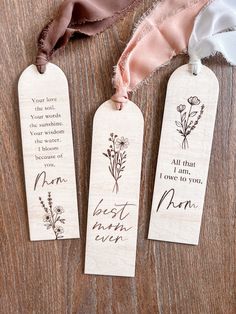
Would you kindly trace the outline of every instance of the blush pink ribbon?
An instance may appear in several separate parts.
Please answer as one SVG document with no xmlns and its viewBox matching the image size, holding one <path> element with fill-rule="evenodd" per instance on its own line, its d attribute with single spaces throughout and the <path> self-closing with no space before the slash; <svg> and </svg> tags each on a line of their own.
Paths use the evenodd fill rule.
<svg viewBox="0 0 236 314">
<path fill-rule="evenodd" d="M 113 80 L 113 85 L 117 92 L 111 98 L 116 104 L 118 110 L 122 109 L 124 103 L 128 102 L 128 93 L 136 89 L 140 83 L 152 74 L 155 70 L 169 62 L 174 56 L 187 51 L 189 39 L 193 29 L 195 18 L 201 10 L 210 0 L 166 0 L 156 5 L 152 11 L 144 16 L 141 22 L 136 29 L 126 48 L 120 58 L 116 67 L 115 74 Z"/>
</svg>

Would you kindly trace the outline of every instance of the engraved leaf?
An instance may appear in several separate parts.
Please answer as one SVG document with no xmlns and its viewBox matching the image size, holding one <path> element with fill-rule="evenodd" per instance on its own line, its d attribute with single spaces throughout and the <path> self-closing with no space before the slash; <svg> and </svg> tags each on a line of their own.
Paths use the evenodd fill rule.
<svg viewBox="0 0 236 314">
<path fill-rule="evenodd" d="M 184 113 L 181 118 L 181 121 L 185 120 L 186 116 L 186 113 Z"/>
<path fill-rule="evenodd" d="M 177 127 L 181 127 L 181 123 L 179 121 L 175 121 L 175 122 L 177 126 Z"/>
<path fill-rule="evenodd" d="M 109 156 L 105 153 L 102 154 L 107 157 Z"/>
<path fill-rule="evenodd" d="M 177 129 L 178 133 L 179 132 L 182 136 L 183 134 L 182 130 Z"/>
<path fill-rule="evenodd" d="M 197 111 L 193 112 L 190 114 L 190 117 L 194 117 L 197 113 Z"/>
</svg>

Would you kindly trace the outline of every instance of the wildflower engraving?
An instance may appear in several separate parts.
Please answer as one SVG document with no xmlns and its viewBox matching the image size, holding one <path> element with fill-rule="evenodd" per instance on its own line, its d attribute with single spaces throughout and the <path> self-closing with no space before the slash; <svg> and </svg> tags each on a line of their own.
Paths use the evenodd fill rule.
<svg viewBox="0 0 236 314">
<path fill-rule="evenodd" d="M 39 197 L 39 199 L 40 203 L 45 212 L 45 215 L 43 216 L 44 226 L 48 229 L 46 230 L 52 229 L 55 235 L 56 239 L 59 239 L 64 237 L 62 234 L 64 233 L 64 229 L 61 224 L 65 224 L 65 219 L 61 218 L 64 212 L 64 208 L 61 206 L 57 206 L 53 207 L 53 203 L 52 199 L 51 192 L 48 192 L 48 196 L 47 200 L 48 202 L 47 206 L 41 197 Z"/>
<path fill-rule="evenodd" d="M 176 126 L 178 127 L 177 132 L 179 132 L 183 138 L 182 145 L 182 149 L 186 149 L 189 148 L 188 138 L 191 133 L 197 126 L 204 112 L 205 106 L 203 103 L 201 106 L 201 102 L 200 100 L 197 96 L 193 96 L 189 98 L 188 99 L 189 108 L 188 109 L 186 105 L 180 104 L 177 108 L 178 113 L 179 111 L 180 117 L 180 121 L 175 121 Z"/>
<path fill-rule="evenodd" d="M 127 149 L 129 145 L 129 141 L 127 138 L 121 137 L 117 137 L 119 136 L 111 132 L 109 139 L 110 144 L 108 149 L 107 149 L 106 153 L 103 153 L 104 156 L 109 159 L 109 164 L 108 168 L 110 173 L 114 179 L 115 183 L 114 182 L 113 192 L 119 193 L 119 181 L 122 177 L 122 173 L 123 173 L 125 169 L 125 165 L 127 157 L 126 149 Z"/>
</svg>

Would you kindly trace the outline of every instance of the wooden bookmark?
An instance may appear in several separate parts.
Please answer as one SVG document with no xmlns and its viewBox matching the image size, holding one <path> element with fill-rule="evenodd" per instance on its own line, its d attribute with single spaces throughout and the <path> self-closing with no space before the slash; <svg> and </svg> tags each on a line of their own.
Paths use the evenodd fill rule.
<svg viewBox="0 0 236 314">
<path fill-rule="evenodd" d="M 22 74 L 19 81 L 19 98 L 22 141 L 24 160 L 25 179 L 27 196 L 30 237 L 31 241 L 75 238 L 79 238 L 79 228 L 77 198 L 74 159 L 71 122 L 70 106 L 67 80 L 62 70 L 54 64 L 48 64 L 45 74 L 40 74 L 34 65 L 29 66 Z"/>
<path fill-rule="evenodd" d="M 143 133 L 144 123 L 142 113 L 134 103 L 129 100 L 121 111 L 115 110 L 115 104 L 110 100 L 100 106 L 95 115 L 93 129 L 93 136 L 90 185 L 88 215 L 86 251 L 85 270 L 86 274 L 108 275 L 133 277 L 135 274 L 135 267 L 137 235 L 140 185 Z"/>
<path fill-rule="evenodd" d="M 156 240 L 175 242 L 197 245 L 198 244 L 208 173 L 214 127 L 216 114 L 219 89 L 218 81 L 214 73 L 207 66 L 202 66 L 201 72 L 196 76 L 189 71 L 188 65 L 184 65 L 176 70 L 171 77 L 168 86 L 159 152 L 151 215 L 149 234 L 148 238 Z"/>
</svg>

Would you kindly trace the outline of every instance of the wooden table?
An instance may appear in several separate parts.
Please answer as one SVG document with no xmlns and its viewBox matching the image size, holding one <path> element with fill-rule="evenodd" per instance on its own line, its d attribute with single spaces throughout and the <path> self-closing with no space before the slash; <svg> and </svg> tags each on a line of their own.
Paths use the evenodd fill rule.
<svg viewBox="0 0 236 314">
<path fill-rule="evenodd" d="M 129 313 L 152 314 L 156 313 L 203 314 L 236 314 L 236 276 L 235 259 L 236 235 L 235 231 L 236 213 L 236 154 L 236 71 L 218 56 L 205 62 L 216 74 L 220 81 L 220 94 L 202 228 L 199 247 L 185 245 L 148 241 L 147 236 L 156 164 L 167 82 L 172 72 L 179 66 L 187 62 L 188 58 L 184 56 L 175 58 L 170 65 L 162 69 L 151 78 L 148 85 L 141 87 L 132 99 L 141 109 L 145 118 L 145 132 L 141 190 L 141 201 L 139 223 L 136 279 L 89 276 L 83 274 L 85 247 L 86 222 L 89 180 L 92 122 L 93 116 L 98 106 L 113 94 L 111 80 L 113 69 L 130 36 L 133 24 L 154 1 L 143 0 L 140 6 L 112 28 L 97 37 L 72 42 L 52 60 L 65 71 L 69 80 L 78 188 L 79 211 L 81 223 L 81 240 L 30 242 L 29 240 L 20 129 L 17 94 L 17 82 L 20 74 L 25 67 L 33 62 L 36 54 L 36 36 L 55 11 L 61 0 L 2 0 L 0 14 L 1 44 L 0 67 L 0 117 L 1 121 L 0 207 L 1 252 L 0 259 L 0 313 L 7 314 L 14 313 L 31 314 L 73 313 L 86 314 Z"/>
</svg>

